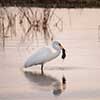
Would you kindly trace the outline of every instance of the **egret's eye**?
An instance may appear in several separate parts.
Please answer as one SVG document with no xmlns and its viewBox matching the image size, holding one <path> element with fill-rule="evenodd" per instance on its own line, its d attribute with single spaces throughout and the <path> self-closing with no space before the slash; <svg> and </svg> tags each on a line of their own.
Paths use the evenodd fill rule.
<svg viewBox="0 0 100 100">
<path fill-rule="evenodd" d="M 61 46 L 60 42 L 59 45 L 60 46 Z"/>
</svg>

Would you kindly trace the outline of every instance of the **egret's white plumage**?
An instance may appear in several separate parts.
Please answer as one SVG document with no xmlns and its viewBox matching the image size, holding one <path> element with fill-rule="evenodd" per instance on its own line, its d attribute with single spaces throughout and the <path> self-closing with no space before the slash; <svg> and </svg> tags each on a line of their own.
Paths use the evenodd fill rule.
<svg viewBox="0 0 100 100">
<path fill-rule="evenodd" d="M 51 60 L 58 56 L 60 52 L 51 52 L 53 51 L 49 48 L 45 47 L 46 48 L 42 48 L 34 54 L 28 58 L 28 59 L 25 64 L 25 67 L 28 67 L 33 65 L 42 64 L 46 63 L 46 62 Z"/>
<path fill-rule="evenodd" d="M 29 67 L 33 65 L 36 65 L 41 64 L 43 68 L 43 64 L 55 58 L 60 55 L 62 49 L 65 49 L 61 47 L 63 46 L 57 41 L 54 41 L 52 44 L 52 48 L 46 47 L 39 49 L 38 51 L 28 58 L 28 59 L 25 63 L 25 67 Z"/>
</svg>

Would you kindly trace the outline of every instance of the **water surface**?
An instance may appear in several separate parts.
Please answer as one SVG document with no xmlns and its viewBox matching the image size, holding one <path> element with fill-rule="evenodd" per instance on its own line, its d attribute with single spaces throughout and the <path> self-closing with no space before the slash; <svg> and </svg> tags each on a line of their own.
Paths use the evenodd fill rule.
<svg viewBox="0 0 100 100">
<path fill-rule="evenodd" d="M 65 9 L 57 9 L 55 13 L 57 17 L 58 15 L 63 21 L 63 33 L 55 29 L 57 29 L 52 22 L 52 29 L 54 33 L 54 39 L 59 40 L 63 45 L 67 51 L 68 53 L 67 57 L 64 61 L 59 57 L 53 61 L 50 62 L 45 65 L 44 70 L 44 75 L 41 75 L 40 68 L 40 66 L 35 66 L 31 68 L 24 72 L 22 68 L 23 68 L 24 63 L 28 56 L 36 49 L 44 45 L 41 42 L 38 46 L 34 45 L 31 49 L 27 49 L 24 47 L 18 47 L 19 44 L 15 47 L 8 43 L 6 48 L 5 51 L 0 50 L 0 100 L 34 100 L 32 99 L 39 100 L 51 100 L 49 99 L 56 100 L 54 99 L 63 100 L 67 100 L 65 99 L 72 100 L 99 100 L 100 98 L 100 60 L 99 62 L 100 56 L 100 43 L 98 39 L 98 26 L 100 23 L 100 10 L 98 9 L 73 9 L 69 10 Z M 66 84 L 64 87 L 62 84 L 62 79 L 63 75 L 66 79 Z M 59 26 L 60 28 L 60 24 L 59 22 Z"/>
</svg>

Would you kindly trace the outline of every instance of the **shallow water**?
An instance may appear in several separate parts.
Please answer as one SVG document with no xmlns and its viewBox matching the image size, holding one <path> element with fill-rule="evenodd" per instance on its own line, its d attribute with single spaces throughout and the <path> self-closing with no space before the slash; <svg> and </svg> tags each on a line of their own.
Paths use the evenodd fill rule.
<svg viewBox="0 0 100 100">
<path fill-rule="evenodd" d="M 72 100 L 99 100 L 100 98 L 100 60 L 99 62 L 100 56 L 100 43 L 98 40 L 98 26 L 100 23 L 100 10 L 98 9 L 85 9 L 82 11 L 78 9 L 76 10 L 71 10 L 69 11 L 65 9 L 63 9 L 61 13 L 60 11 L 62 10 L 57 10 L 56 14 L 61 16 L 63 20 L 64 24 L 64 29 L 62 33 L 55 34 L 55 39 L 61 41 L 61 42 L 67 51 L 68 53 L 67 57 L 64 61 L 59 57 L 53 61 L 50 62 L 45 65 L 44 70 L 44 75 L 41 75 L 40 68 L 40 66 L 35 66 L 26 70 L 23 69 L 23 67 L 24 63 L 27 58 L 34 50 L 35 49 L 31 49 L 27 50 L 26 48 L 22 47 L 9 47 L 11 46 L 6 47 L 5 51 L 0 50 L 0 100 L 34 100 L 32 99 L 39 100 L 51 100 L 49 99 L 56 100 L 54 99 L 63 100 L 67 100 L 65 99 Z M 66 80 L 66 84 L 62 84 L 62 79 L 64 76 Z M 67 14 L 70 13 L 71 22 L 69 22 L 69 18 Z M 64 16 L 65 12 L 66 12 L 66 16 Z M 35 45 L 34 48 L 36 48 Z"/>
</svg>

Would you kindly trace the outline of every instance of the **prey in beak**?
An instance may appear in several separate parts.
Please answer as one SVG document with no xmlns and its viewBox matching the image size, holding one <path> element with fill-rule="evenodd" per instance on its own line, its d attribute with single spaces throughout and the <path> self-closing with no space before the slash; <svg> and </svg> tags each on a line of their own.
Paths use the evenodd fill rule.
<svg viewBox="0 0 100 100">
<path fill-rule="evenodd" d="M 66 53 L 64 47 L 59 43 L 60 46 L 62 50 L 62 59 L 65 59 L 66 55 Z"/>
<path fill-rule="evenodd" d="M 62 52 L 62 59 L 65 59 L 66 55 L 65 49 L 63 47 Z"/>
</svg>

